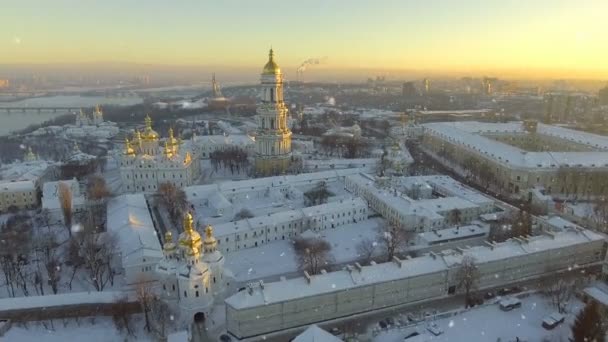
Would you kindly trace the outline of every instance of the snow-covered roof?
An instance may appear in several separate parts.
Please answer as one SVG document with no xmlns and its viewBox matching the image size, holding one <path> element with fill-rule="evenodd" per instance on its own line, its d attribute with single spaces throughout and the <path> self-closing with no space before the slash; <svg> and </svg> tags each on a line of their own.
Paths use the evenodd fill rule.
<svg viewBox="0 0 608 342">
<path fill-rule="evenodd" d="M 419 238 L 429 244 L 433 244 L 460 239 L 464 239 L 477 236 L 483 236 L 489 233 L 489 226 L 469 225 L 465 226 L 453 227 L 445 229 L 426 232 L 420 233 L 418 235 Z"/>
<path fill-rule="evenodd" d="M 14 181 L 4 182 L 0 183 L 0 193 L 25 192 L 30 191 L 35 191 L 36 188 L 34 183 L 33 182 L 29 180 L 24 180 L 26 181 Z"/>
<path fill-rule="evenodd" d="M 445 271 L 445 263 L 439 258 L 435 258 L 428 255 L 419 257 L 401 261 L 402 267 L 395 262 L 390 262 L 367 266 L 363 266 L 359 269 L 335 271 L 312 276 L 310 282 L 304 277 L 300 277 L 264 284 L 263 288 L 259 286 L 252 286 L 252 291 L 241 291 L 226 299 L 226 303 L 236 309 L 240 309 L 273 304 L 295 299 L 330 293 L 346 291 L 350 289 L 388 281 Z"/>
<path fill-rule="evenodd" d="M 530 152 L 484 136 L 484 135 L 507 134 L 525 134 L 526 132 L 521 122 L 499 123 L 489 123 L 472 121 L 460 122 L 443 122 L 423 124 L 426 134 L 437 136 L 454 144 L 462 145 L 490 159 L 516 167 L 527 168 L 589 167 L 608 167 L 608 137 L 539 123 L 537 129 L 537 133 L 558 138 L 586 146 L 596 151 L 572 152 Z"/>
<path fill-rule="evenodd" d="M 232 134 L 230 135 L 208 135 L 198 136 L 198 135 L 194 137 L 194 143 L 198 145 L 226 145 L 245 146 L 255 144 L 255 139 L 252 137 L 245 134 Z"/>
<path fill-rule="evenodd" d="M 3 165 L 0 168 L 0 176 L 4 181 L 13 180 L 26 180 L 37 181 L 46 171 L 49 167 L 53 165 L 52 163 L 44 160 L 35 160 L 31 161 L 17 162 L 9 164 Z"/>
<path fill-rule="evenodd" d="M 592 286 L 585 288 L 584 291 L 587 295 L 591 297 L 596 301 L 607 307 L 608 307 L 608 286 L 607 284 L 598 282 Z"/>
<path fill-rule="evenodd" d="M 123 291 L 105 291 L 101 292 L 93 291 L 91 292 L 76 292 L 60 294 L 49 294 L 42 296 L 30 296 L 10 298 L 4 298 L 0 299 L 0 309 L 5 310 L 34 309 L 39 308 L 41 309 L 58 306 L 65 306 L 81 304 L 112 303 L 117 302 L 125 297 L 133 299 L 133 295 Z"/>
<path fill-rule="evenodd" d="M 437 254 L 430 253 L 418 257 L 366 266 L 357 266 L 338 271 L 318 274 L 310 277 L 310 281 L 305 277 L 301 277 L 258 285 L 250 284 L 247 290 L 238 292 L 224 301 L 235 309 L 245 309 L 279 303 L 286 301 L 350 290 L 354 288 L 378 284 L 406 278 L 432 274 L 445 271 L 450 267 L 460 264 L 465 255 L 473 256 L 478 264 L 550 250 L 596 241 L 603 241 L 605 237 L 590 231 L 573 229 L 553 234 L 549 234 L 532 237 L 524 241 L 511 240 L 491 246 L 480 246 L 456 251 L 450 250 Z"/>
<path fill-rule="evenodd" d="M 118 247 L 122 253 L 123 265 L 131 263 L 139 263 L 144 258 L 162 258 L 162 248 L 145 198 L 143 194 L 128 194 L 114 198 L 108 203 L 107 218 L 107 228 L 109 232 L 115 234 L 118 242 Z"/>
<path fill-rule="evenodd" d="M 219 224 L 214 227 L 216 236 L 219 237 L 235 233 L 244 233 L 259 228 L 274 225 L 278 225 L 310 217 L 316 217 L 337 212 L 351 208 L 360 208 L 367 207 L 366 203 L 361 198 L 350 198 L 338 201 L 300 209 L 288 210 L 241 220 Z"/>
<path fill-rule="evenodd" d="M 68 180 L 65 180 L 49 182 L 45 182 L 43 185 L 42 196 L 42 207 L 50 210 L 55 209 L 59 209 L 61 206 L 59 199 L 59 184 L 64 183 L 70 188 L 72 196 L 72 208 L 84 205 L 84 199 L 85 201 L 83 194 L 81 194 L 79 184 L 76 179 L 72 179 Z"/>
<path fill-rule="evenodd" d="M 294 339 L 293 338 L 293 342 L 342 342 L 342 340 L 315 325 L 311 325 L 303 332 Z"/>
</svg>

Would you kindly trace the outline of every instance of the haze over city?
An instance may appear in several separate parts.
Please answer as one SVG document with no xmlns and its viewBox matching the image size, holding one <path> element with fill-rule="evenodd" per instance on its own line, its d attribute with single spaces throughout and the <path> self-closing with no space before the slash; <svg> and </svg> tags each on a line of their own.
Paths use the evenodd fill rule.
<svg viewBox="0 0 608 342">
<path fill-rule="evenodd" d="M 366 1 L 223 1 L 219 2 L 183 1 L 178 6 L 168 1 L 147 1 L 144 7 L 139 1 L 17 1 L 5 0 L 2 7 L 3 17 L 0 33 L 0 64 L 85 64 L 83 69 L 119 62 L 161 66 L 202 66 L 219 69 L 253 70 L 258 65 L 257 56 L 271 46 L 275 47 L 289 78 L 294 76 L 292 71 L 305 59 L 326 57 L 318 77 L 345 76 L 346 71 L 369 70 L 391 72 L 429 73 L 461 76 L 467 73 L 491 73 L 512 78 L 577 78 L 596 79 L 608 77 L 608 45 L 604 42 L 608 24 L 603 15 L 608 11 L 608 2 L 601 0 L 465 1 L 436 0 L 425 2 L 404 0 Z"/>
</svg>

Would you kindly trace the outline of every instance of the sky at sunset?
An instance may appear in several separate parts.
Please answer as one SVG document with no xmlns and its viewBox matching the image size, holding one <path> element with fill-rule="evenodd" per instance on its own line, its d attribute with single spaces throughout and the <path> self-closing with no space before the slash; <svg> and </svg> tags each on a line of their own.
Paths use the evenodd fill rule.
<svg viewBox="0 0 608 342">
<path fill-rule="evenodd" d="M 211 65 L 249 67 L 263 64 L 269 47 L 273 45 L 281 66 L 293 67 L 309 57 L 327 57 L 326 67 L 337 68 L 401 69 L 448 71 L 459 70 L 515 70 L 567 77 L 581 76 L 595 78 L 608 77 L 608 0 L 368 0 L 299 1 L 247 0 L 173 0 L 107 0 L 103 1 L 63 0 L 0 0 L 0 64 L 27 63 L 82 63 L 111 61 L 174 65 Z"/>
</svg>

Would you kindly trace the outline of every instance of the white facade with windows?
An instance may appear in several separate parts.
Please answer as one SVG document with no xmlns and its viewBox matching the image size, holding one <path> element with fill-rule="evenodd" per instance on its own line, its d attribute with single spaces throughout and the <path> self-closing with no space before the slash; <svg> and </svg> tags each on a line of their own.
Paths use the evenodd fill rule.
<svg viewBox="0 0 608 342">
<path fill-rule="evenodd" d="M 405 260 L 395 259 L 391 262 L 366 266 L 356 264 L 339 271 L 312 275 L 269 283 L 251 283 L 245 289 L 226 299 L 226 327 L 229 332 L 239 338 L 251 337 L 348 316 L 437 299 L 456 293 L 456 274 L 465 255 L 474 258 L 479 271 L 478 289 L 494 288 L 537 278 L 571 268 L 573 264 L 583 268 L 601 263 L 604 257 L 606 243 L 603 236 L 586 230 L 573 229 L 522 239 L 514 239 L 501 243 L 472 248 L 446 251 L 438 254 L 432 253 Z"/>
<path fill-rule="evenodd" d="M 376 178 L 365 174 L 358 174 L 345 177 L 345 183 L 346 189 L 356 196 L 364 198 L 372 209 L 380 214 L 390 223 L 401 225 L 407 230 L 419 232 L 440 229 L 452 224 L 450 214 L 456 208 L 460 213 L 460 224 L 467 224 L 481 215 L 491 212 L 495 206 L 493 200 L 482 195 L 469 193 L 473 190 L 462 188 L 462 192 L 446 192 L 446 185 L 439 186 L 448 183 L 446 179 L 451 181 L 452 185 L 460 184 L 448 177 L 442 178 L 431 176 L 427 179 L 419 177 L 418 181 L 428 181 L 428 184 L 439 192 L 443 190 L 447 197 L 413 199 L 398 189 L 399 177 L 395 182 L 397 186 L 380 188 L 376 183 Z"/>
<path fill-rule="evenodd" d="M 335 228 L 348 224 L 362 221 L 368 219 L 368 206 L 361 198 L 352 198 L 305 208 L 280 212 L 272 214 L 216 225 L 216 234 L 218 241 L 218 248 L 225 253 L 242 249 L 255 247 L 278 240 L 292 240 L 307 230 L 318 231 Z"/>
<path fill-rule="evenodd" d="M 13 181 L 0 183 L 0 212 L 4 212 L 13 207 L 19 209 L 29 209 L 34 207 L 38 204 L 37 197 L 37 190 L 33 181 L 27 180 L 22 181 Z"/>
<path fill-rule="evenodd" d="M 169 136 L 165 141 L 164 147 L 161 149 L 159 145 L 159 135 L 152 128 L 151 118 L 146 117 L 146 126 L 143 132 L 136 131 L 134 141 L 126 140 L 124 150 L 120 162 L 120 169 L 124 192 L 156 192 L 160 184 L 167 182 L 182 187 L 192 185 L 199 176 L 200 172 L 199 160 L 188 150 L 184 151 L 180 149 L 181 142 L 173 136 L 173 132 L 170 128 Z"/>
<path fill-rule="evenodd" d="M 483 122 L 468 121 L 466 122 L 440 122 L 423 124 L 424 130 L 421 146 L 424 150 L 461 168 L 469 170 L 482 164 L 488 166 L 486 172 L 494 183 L 511 193 L 518 193 L 522 190 L 535 187 L 542 187 L 549 193 L 587 195 L 608 187 L 605 181 L 608 170 L 608 137 L 561 127 L 532 122 L 487 123 Z M 574 177 L 584 173 L 587 177 Z"/>
<path fill-rule="evenodd" d="M 198 321 L 204 320 L 210 314 L 214 301 L 223 300 L 224 295 L 232 280 L 232 276 L 224 270 L 224 257 L 217 249 L 217 241 L 213 234 L 213 228 L 208 225 L 205 229 L 204 240 L 195 228 L 192 215 L 188 213 L 184 216 L 183 233 L 179 235 L 178 245 L 173 242 L 171 233 L 166 233 L 163 250 L 163 257 L 158 264 L 155 271 L 159 279 L 162 290 L 161 295 L 167 301 L 178 305 L 181 313 L 187 321 L 193 318 Z"/>
</svg>

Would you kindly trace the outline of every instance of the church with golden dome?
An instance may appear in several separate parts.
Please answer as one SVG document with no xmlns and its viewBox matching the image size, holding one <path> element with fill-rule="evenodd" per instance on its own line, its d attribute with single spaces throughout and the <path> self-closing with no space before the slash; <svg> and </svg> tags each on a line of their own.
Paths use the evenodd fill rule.
<svg viewBox="0 0 608 342">
<path fill-rule="evenodd" d="M 202 320 L 209 316 L 214 302 L 223 300 L 227 289 L 233 281 L 231 274 L 224 269 L 224 257 L 217 249 L 217 241 L 213 234 L 213 228 L 208 224 L 205 229 L 204 238 L 197 231 L 193 218 L 190 213 L 186 213 L 183 222 L 183 230 L 176 244 L 170 231 L 165 234 L 163 250 L 163 258 L 156 267 L 156 271 L 162 290 L 161 295 L 166 301 L 179 307 L 181 314 L 186 321 L 193 319 Z"/>
<path fill-rule="evenodd" d="M 182 147 L 182 142 L 174 136 L 173 129 L 169 128 L 169 135 L 161 144 L 161 137 L 152 127 L 152 119 L 146 115 L 144 129 L 135 131 L 132 139 L 126 138 L 124 148 L 120 160 L 120 170 L 123 187 L 123 192 L 155 192 L 161 183 L 168 182 L 180 187 L 192 185 L 200 175 L 200 163 L 192 152 Z"/>
<path fill-rule="evenodd" d="M 275 60 L 274 51 L 270 49 L 268 61 L 264 67 L 261 76 L 261 84 L 262 88 L 261 101 L 257 109 L 257 123 L 255 163 L 255 171 L 257 176 L 266 176 L 283 174 L 287 172 L 292 160 L 291 143 L 291 132 L 287 124 L 288 109 L 284 102 L 283 93 L 283 78 L 281 70 Z"/>
</svg>

